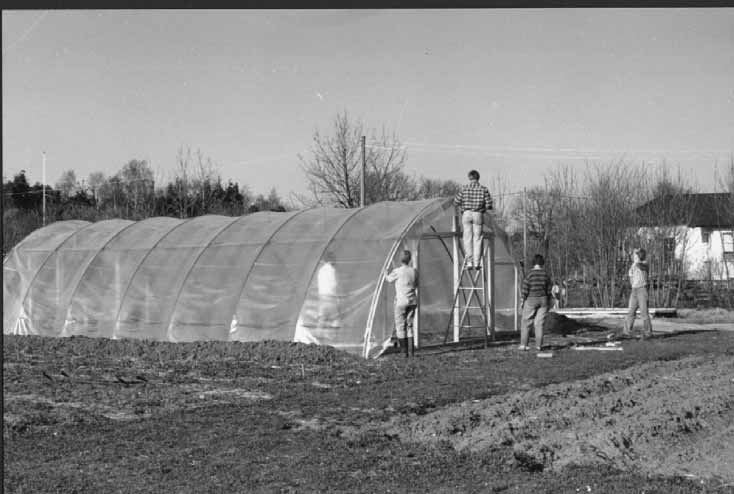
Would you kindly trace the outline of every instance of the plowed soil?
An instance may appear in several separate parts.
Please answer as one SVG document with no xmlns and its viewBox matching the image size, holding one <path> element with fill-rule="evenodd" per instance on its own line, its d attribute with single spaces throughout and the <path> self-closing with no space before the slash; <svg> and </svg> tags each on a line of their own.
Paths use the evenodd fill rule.
<svg viewBox="0 0 734 494">
<path fill-rule="evenodd" d="M 649 493 L 734 492 L 734 331 L 710 331 L 660 335 L 648 341 L 622 340 L 617 351 L 577 351 L 572 344 L 585 343 L 602 349 L 607 333 L 571 330 L 551 335 L 552 358 L 537 358 L 534 352 L 518 352 L 513 334 L 484 349 L 481 344 L 422 350 L 412 359 L 394 353 L 369 362 L 330 348 L 278 342 L 244 343 L 205 342 L 180 344 L 78 338 L 3 337 L 4 492 L 152 492 L 200 493 L 205 492 L 562 492 Z"/>
</svg>

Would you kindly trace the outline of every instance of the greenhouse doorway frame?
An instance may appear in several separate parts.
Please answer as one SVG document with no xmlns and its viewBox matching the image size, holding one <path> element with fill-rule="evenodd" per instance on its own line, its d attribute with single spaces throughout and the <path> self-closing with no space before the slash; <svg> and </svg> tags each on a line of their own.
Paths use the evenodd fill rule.
<svg viewBox="0 0 734 494">
<path fill-rule="evenodd" d="M 419 264 L 421 245 L 423 241 L 437 239 L 441 241 L 445 249 L 448 259 L 452 264 L 453 281 L 451 294 L 451 300 L 454 300 L 460 290 L 460 284 L 464 275 L 462 271 L 465 255 L 462 240 L 462 232 L 459 227 L 460 219 L 455 213 L 452 217 L 452 231 L 435 231 L 422 234 L 413 254 L 413 266 L 417 269 Z M 496 239 L 493 230 L 485 230 L 483 234 L 483 248 L 481 263 L 483 267 L 480 274 L 483 278 L 484 291 L 482 289 L 481 301 L 486 327 L 484 337 L 495 340 L 495 267 L 496 263 L 494 243 Z M 458 343 L 460 339 L 460 313 L 451 306 L 450 311 L 450 318 L 454 320 L 449 322 L 453 328 L 453 342 Z M 420 348 L 420 329 L 419 325 L 420 313 L 420 286 L 415 318 L 413 322 L 413 335 L 415 347 Z M 517 309 L 517 296 L 515 299 L 515 330 L 518 330 Z M 463 303 L 470 304 L 471 298 L 464 297 Z M 515 289 L 517 286 L 517 272 L 515 268 Z M 451 241 L 451 248 L 446 243 L 447 239 Z"/>
</svg>

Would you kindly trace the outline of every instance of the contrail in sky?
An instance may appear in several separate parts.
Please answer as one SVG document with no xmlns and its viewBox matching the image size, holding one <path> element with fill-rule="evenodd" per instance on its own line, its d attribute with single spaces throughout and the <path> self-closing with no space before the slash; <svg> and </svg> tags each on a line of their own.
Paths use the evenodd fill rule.
<svg viewBox="0 0 734 494">
<path fill-rule="evenodd" d="M 15 46 L 21 42 L 34 30 L 43 18 L 47 15 L 48 11 L 45 11 L 39 15 L 24 33 L 20 36 L 13 42 L 4 50 L 3 50 L 2 54 L 5 55 L 12 50 Z"/>
</svg>

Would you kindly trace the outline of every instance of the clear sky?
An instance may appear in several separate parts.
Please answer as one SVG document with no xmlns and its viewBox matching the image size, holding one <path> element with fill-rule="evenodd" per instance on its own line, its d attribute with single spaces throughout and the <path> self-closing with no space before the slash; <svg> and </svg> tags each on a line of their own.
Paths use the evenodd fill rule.
<svg viewBox="0 0 734 494">
<path fill-rule="evenodd" d="M 32 183 L 41 178 L 42 150 L 47 152 L 47 183 L 55 183 L 64 169 L 73 168 L 80 179 L 97 170 L 112 175 L 131 159 L 147 159 L 162 179 L 170 178 L 181 145 L 200 150 L 220 165 L 220 174 L 263 194 L 274 186 L 283 197 L 306 189 L 297 154 L 308 154 L 315 128 L 328 133 L 337 112 L 345 110 L 371 127 L 394 129 L 408 150 L 407 172 L 464 182 L 467 169 L 476 168 L 485 177 L 501 173 L 512 190 L 541 183 L 543 174 L 557 163 L 568 163 L 583 172 L 588 160 L 606 163 L 622 158 L 654 164 L 663 158 L 705 189 L 713 189 L 714 165 L 722 166 L 734 152 L 734 8 L 695 9 L 606 9 L 258 11 L 2 11 L 3 176 L 9 177 L 25 168 Z"/>
</svg>

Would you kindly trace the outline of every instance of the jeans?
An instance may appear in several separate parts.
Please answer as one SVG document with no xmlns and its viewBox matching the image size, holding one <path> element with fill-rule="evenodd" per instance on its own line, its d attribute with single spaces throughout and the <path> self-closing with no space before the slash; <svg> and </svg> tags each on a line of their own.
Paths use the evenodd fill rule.
<svg viewBox="0 0 734 494">
<path fill-rule="evenodd" d="M 523 308 L 521 332 L 521 345 L 526 346 L 528 345 L 529 336 L 531 325 L 534 325 L 535 335 L 535 343 L 538 348 L 542 347 L 543 333 L 543 327 L 546 315 L 548 311 L 548 298 L 545 296 L 539 297 L 538 296 L 529 297 L 525 300 Z"/>
<path fill-rule="evenodd" d="M 482 256 L 482 235 L 483 213 L 471 211 L 464 211 L 462 215 L 463 244 L 465 256 L 467 263 L 472 262 L 478 267 Z"/>
<path fill-rule="evenodd" d="M 412 337 L 413 320 L 416 312 L 416 304 L 408 305 L 400 305 L 396 304 L 394 312 L 395 319 L 396 335 L 398 339 L 409 337 Z"/>
<path fill-rule="evenodd" d="M 643 322 L 643 333 L 646 335 L 652 335 L 652 328 L 648 308 L 648 294 L 647 287 L 642 287 L 638 288 L 632 288 L 629 300 L 629 308 L 624 323 L 624 334 L 629 334 L 633 328 L 637 309 L 639 307 L 640 311 L 640 315 Z"/>
</svg>

